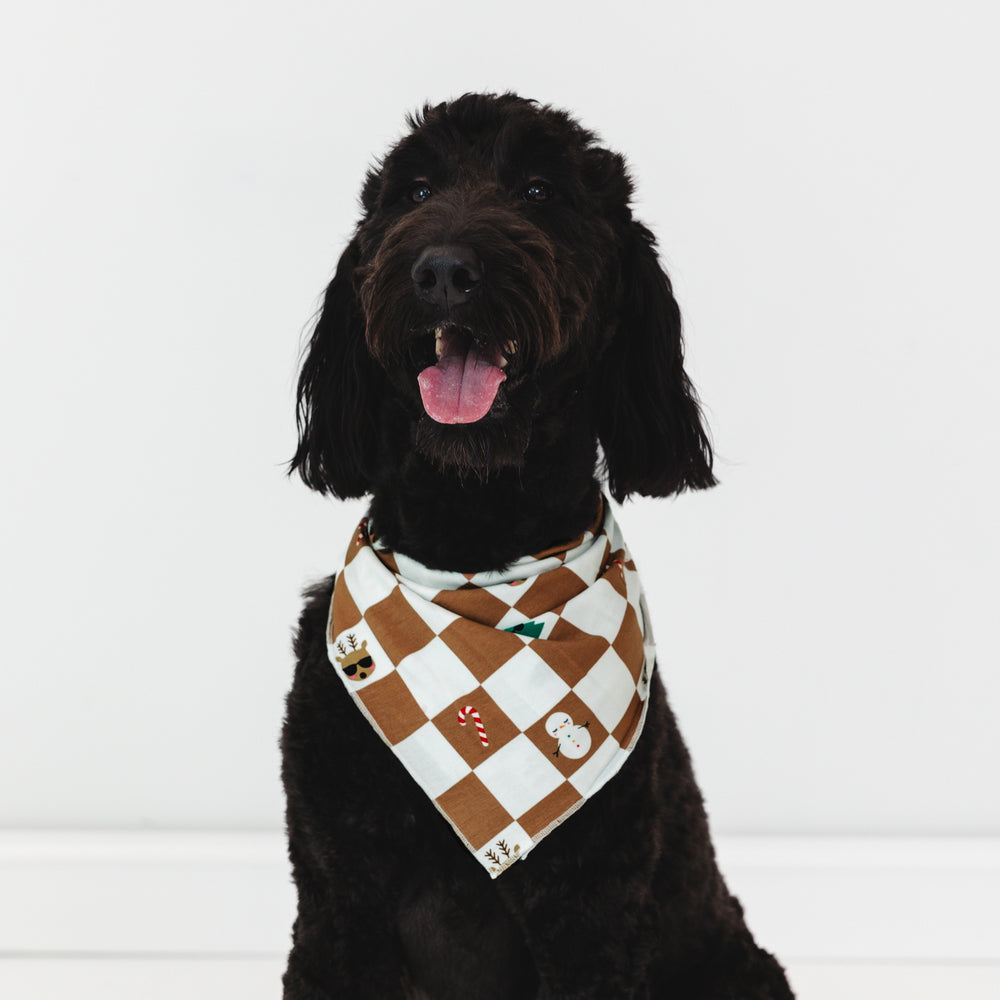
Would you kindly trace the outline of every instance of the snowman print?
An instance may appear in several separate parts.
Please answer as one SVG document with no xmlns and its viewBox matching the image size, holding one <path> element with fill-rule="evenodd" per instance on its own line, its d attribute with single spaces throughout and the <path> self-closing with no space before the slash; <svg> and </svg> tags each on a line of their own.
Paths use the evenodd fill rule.
<svg viewBox="0 0 1000 1000">
<path fill-rule="evenodd" d="M 557 747 L 553 755 L 558 756 L 562 755 L 571 759 L 578 759 L 583 757 L 590 751 L 592 742 L 589 730 L 589 722 L 581 725 L 574 724 L 572 719 L 568 714 L 560 712 L 550 715 L 546 722 L 546 732 L 557 740 Z"/>
</svg>

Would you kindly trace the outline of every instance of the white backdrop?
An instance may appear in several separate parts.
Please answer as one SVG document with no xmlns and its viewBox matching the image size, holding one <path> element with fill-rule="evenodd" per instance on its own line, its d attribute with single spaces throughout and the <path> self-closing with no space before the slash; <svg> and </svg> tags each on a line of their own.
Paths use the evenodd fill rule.
<svg viewBox="0 0 1000 1000">
<path fill-rule="evenodd" d="M 280 828 L 282 817 L 277 744 L 300 586 L 333 570 L 362 507 L 317 498 L 282 472 L 294 446 L 293 391 L 298 351 L 353 219 L 365 166 L 402 132 L 404 111 L 471 90 L 512 90 L 569 108 L 630 159 L 638 185 L 637 214 L 657 231 L 687 322 L 689 370 L 701 391 L 718 451 L 721 486 L 709 493 L 629 504 L 620 517 L 645 576 L 666 678 L 717 832 L 999 833 L 997 640 L 998 256 L 996 5 L 876 2 L 461 5 L 378 4 L 181 0 L 168 4 L 40 2 L 5 14 L 0 50 L 3 199 L 0 251 L 3 625 L 0 636 L 0 827 Z"/>
</svg>

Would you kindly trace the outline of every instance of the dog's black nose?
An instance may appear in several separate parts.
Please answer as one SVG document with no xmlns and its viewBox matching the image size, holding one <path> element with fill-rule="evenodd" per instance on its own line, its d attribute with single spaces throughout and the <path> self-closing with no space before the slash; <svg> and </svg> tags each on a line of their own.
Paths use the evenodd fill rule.
<svg viewBox="0 0 1000 1000">
<path fill-rule="evenodd" d="M 483 268 L 474 251 L 469 247 L 457 245 L 427 246 L 419 256 L 411 271 L 411 275 L 417 295 L 422 299 L 445 309 L 465 301 L 476 291 L 483 278 Z"/>
</svg>

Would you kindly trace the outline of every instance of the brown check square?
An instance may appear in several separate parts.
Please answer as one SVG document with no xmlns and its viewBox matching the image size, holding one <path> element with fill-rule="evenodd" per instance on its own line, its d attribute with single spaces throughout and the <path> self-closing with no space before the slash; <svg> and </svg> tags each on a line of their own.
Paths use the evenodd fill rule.
<svg viewBox="0 0 1000 1000">
<path fill-rule="evenodd" d="M 575 692 L 571 691 L 558 701 L 552 710 L 525 731 L 525 735 L 537 746 L 550 752 L 550 759 L 563 776 L 568 778 L 587 762 L 591 754 L 607 739 L 608 733 L 587 704 Z M 583 757 L 574 759 L 561 752 L 557 753 L 559 741 L 548 733 L 546 723 L 550 715 L 563 713 L 570 717 L 573 724 L 585 726 L 591 738 L 591 749 Z"/>
<path fill-rule="evenodd" d="M 335 584 L 330 616 L 327 625 L 327 641 L 333 641 L 337 636 L 333 631 L 335 620 L 342 625 L 341 630 L 353 628 L 361 622 L 362 616 L 360 611 L 354 601 L 346 581 L 341 573 Z"/>
<path fill-rule="evenodd" d="M 632 605 L 627 605 L 619 631 L 611 646 L 628 668 L 638 684 L 644 663 L 643 640 L 637 615 Z"/>
<path fill-rule="evenodd" d="M 469 694 L 462 696 L 433 718 L 433 723 L 464 760 L 474 769 L 495 752 L 520 734 L 517 728 L 482 687 L 478 687 Z M 473 717 L 467 714 L 464 727 L 458 720 L 458 710 L 470 705 L 479 713 L 489 745 L 484 747 Z"/>
<path fill-rule="evenodd" d="M 534 839 L 554 823 L 583 798 L 580 793 L 567 781 L 565 781 L 552 792 L 518 818 L 518 822 L 528 835 Z"/>
<path fill-rule="evenodd" d="M 434 603 L 460 616 L 484 625 L 495 627 L 509 610 L 509 605 L 500 600 L 483 588 L 470 584 L 454 590 L 440 590 L 433 599 Z"/>
<path fill-rule="evenodd" d="M 608 581 L 616 592 L 623 598 L 627 598 L 627 587 L 624 575 L 625 565 L 624 561 L 625 555 L 624 551 L 619 549 L 609 555 L 609 568 L 601 577 Z"/>
<path fill-rule="evenodd" d="M 584 592 L 588 585 L 574 572 L 563 565 L 536 578 L 524 594 L 512 607 L 530 619 L 545 612 L 557 611 L 568 601 Z"/>
<path fill-rule="evenodd" d="M 405 599 L 397 586 L 386 598 L 366 609 L 365 619 L 394 665 L 398 666 L 405 657 L 422 648 L 433 639 L 435 634 Z"/>
<path fill-rule="evenodd" d="M 583 536 L 582 534 L 567 542 L 557 543 L 545 549 L 533 554 L 533 558 L 539 561 L 547 558 L 554 557 L 558 558 L 560 562 L 564 562 L 568 552 L 582 543 Z"/>
<path fill-rule="evenodd" d="M 531 649 L 552 668 L 555 673 L 572 688 L 608 649 L 610 644 L 607 639 L 586 633 L 561 617 L 554 626 L 548 638 L 535 640 L 531 644 Z"/>
<path fill-rule="evenodd" d="M 388 741 L 394 745 L 405 739 L 427 722 L 427 718 L 397 671 L 391 671 L 380 679 L 359 689 L 356 694 L 373 718 L 377 720 Z"/>
<path fill-rule="evenodd" d="M 355 533 L 348 547 L 344 562 L 345 567 L 350 564 L 363 548 L 366 540 L 363 525 L 355 529 Z"/>
<path fill-rule="evenodd" d="M 464 664 L 480 683 L 484 681 L 525 646 L 523 640 L 506 631 L 485 626 L 459 618 L 447 626 L 440 634 L 440 638 Z"/>
<path fill-rule="evenodd" d="M 642 701 L 635 692 L 625 713 L 613 732 L 612 735 L 624 749 L 628 749 L 635 736 L 642 710 Z"/>
<path fill-rule="evenodd" d="M 482 848 L 497 834 L 513 822 L 513 818 L 493 796 L 479 778 L 474 773 L 466 776 L 437 798 L 437 803 L 469 842 L 475 850 Z"/>
</svg>

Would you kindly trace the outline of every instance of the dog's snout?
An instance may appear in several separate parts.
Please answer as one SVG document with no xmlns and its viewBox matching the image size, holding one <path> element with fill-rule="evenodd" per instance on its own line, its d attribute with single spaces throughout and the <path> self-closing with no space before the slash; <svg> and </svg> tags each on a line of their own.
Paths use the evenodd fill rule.
<svg viewBox="0 0 1000 1000">
<path fill-rule="evenodd" d="M 417 295 L 422 299 L 445 309 L 463 302 L 473 295 L 483 280 L 483 267 L 476 254 L 470 247 L 454 245 L 427 246 L 419 256 L 410 272 Z"/>
</svg>

